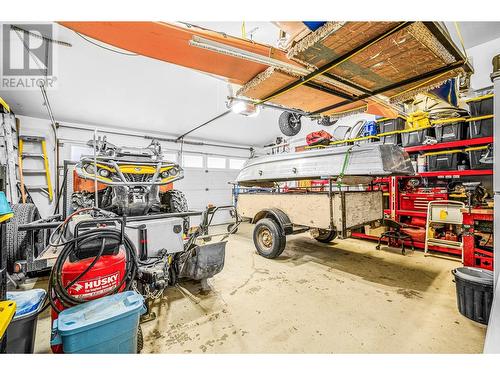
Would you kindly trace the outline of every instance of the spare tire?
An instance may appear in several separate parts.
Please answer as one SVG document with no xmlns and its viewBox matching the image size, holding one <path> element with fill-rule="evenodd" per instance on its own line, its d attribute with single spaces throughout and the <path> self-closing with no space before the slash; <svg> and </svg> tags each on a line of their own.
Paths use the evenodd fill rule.
<svg viewBox="0 0 500 375">
<path fill-rule="evenodd" d="M 282 133 L 287 136 L 295 136 L 300 132 L 301 128 L 301 115 L 286 111 L 281 113 L 279 117 L 279 126 Z"/>
</svg>

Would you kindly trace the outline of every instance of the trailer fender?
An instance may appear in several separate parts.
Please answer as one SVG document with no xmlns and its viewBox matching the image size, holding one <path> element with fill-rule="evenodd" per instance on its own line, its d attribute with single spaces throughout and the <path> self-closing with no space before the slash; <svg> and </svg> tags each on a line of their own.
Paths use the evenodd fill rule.
<svg viewBox="0 0 500 375">
<path fill-rule="evenodd" d="M 260 220 L 264 218 L 268 218 L 272 219 L 278 223 L 284 235 L 289 235 L 293 233 L 293 225 L 289 218 L 282 210 L 275 208 L 269 208 L 271 209 L 262 210 L 257 213 L 252 220 L 252 224 L 256 223 Z"/>
</svg>

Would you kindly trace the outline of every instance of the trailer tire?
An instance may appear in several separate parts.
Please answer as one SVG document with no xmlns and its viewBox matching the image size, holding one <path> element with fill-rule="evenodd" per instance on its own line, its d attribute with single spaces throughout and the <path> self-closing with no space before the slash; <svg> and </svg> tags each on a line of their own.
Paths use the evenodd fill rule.
<svg viewBox="0 0 500 375">
<path fill-rule="evenodd" d="M 270 218 L 265 218 L 258 221 L 254 227 L 253 236 L 254 244 L 259 255 L 269 259 L 273 259 L 279 256 L 284 250 L 286 243 L 286 237 L 278 223 Z"/>
<path fill-rule="evenodd" d="M 313 238 L 315 239 L 319 242 L 324 243 L 328 243 L 334 240 L 337 236 L 337 231 L 335 230 L 319 230 L 319 234 Z"/>
</svg>

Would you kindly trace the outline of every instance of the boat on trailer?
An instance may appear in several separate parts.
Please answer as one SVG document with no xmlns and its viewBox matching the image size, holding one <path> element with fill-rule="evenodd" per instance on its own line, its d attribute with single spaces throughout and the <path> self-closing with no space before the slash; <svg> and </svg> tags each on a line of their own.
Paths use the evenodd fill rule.
<svg viewBox="0 0 500 375">
<path fill-rule="evenodd" d="M 402 148 L 394 144 L 368 143 L 367 144 L 319 148 L 312 149 L 300 152 L 270 155 L 262 156 L 250 159 L 245 163 L 236 180 L 241 186 L 262 186 L 273 182 L 328 178 L 342 175 L 342 181 L 346 184 L 350 177 L 368 177 L 398 175 L 414 175 L 414 170 L 407 152 Z M 359 181 L 359 179 L 351 179 L 351 181 Z"/>
</svg>

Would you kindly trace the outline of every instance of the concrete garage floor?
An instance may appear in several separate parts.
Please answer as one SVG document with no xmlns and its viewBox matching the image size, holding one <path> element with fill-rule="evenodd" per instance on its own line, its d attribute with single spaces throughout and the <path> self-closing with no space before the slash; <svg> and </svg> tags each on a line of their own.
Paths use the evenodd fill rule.
<svg viewBox="0 0 500 375">
<path fill-rule="evenodd" d="M 355 239 L 337 240 L 330 244 L 321 244 L 305 234 L 289 237 L 285 251 L 278 259 L 268 260 L 256 254 L 252 240 L 252 226 L 244 223 L 229 242 L 226 251 L 226 264 L 223 271 L 209 281 L 212 291 L 205 295 L 200 293 L 200 284 L 192 282 L 182 284 L 189 293 L 176 288 L 169 289 L 163 302 L 156 305 L 157 319 L 142 325 L 145 339 L 144 353 L 482 353 L 486 327 L 471 321 L 459 314 L 456 305 L 455 287 L 450 271 L 459 266 L 460 262 L 432 257 L 424 257 L 421 251 L 402 256 L 396 249 L 383 248 L 380 252 L 374 249 L 375 243 Z M 45 313 L 39 321 L 36 348 L 37 353 L 48 353 L 49 317 Z"/>
</svg>

